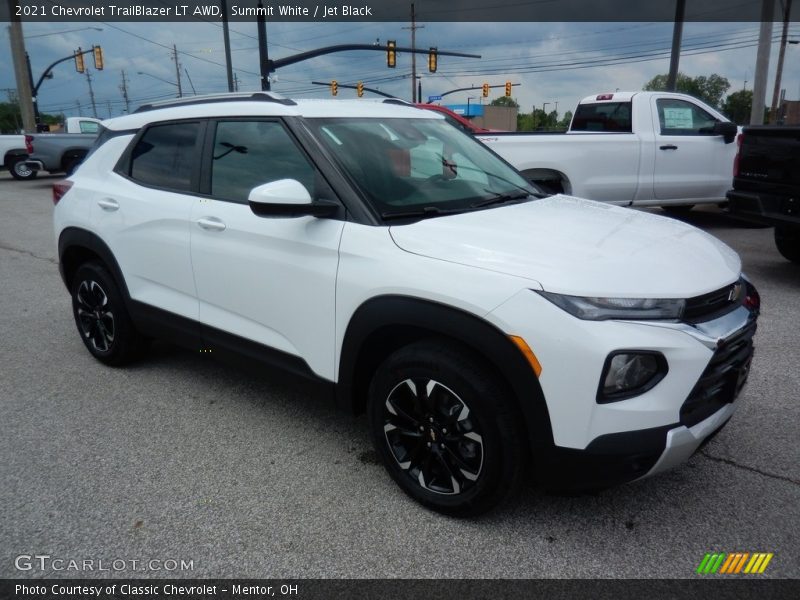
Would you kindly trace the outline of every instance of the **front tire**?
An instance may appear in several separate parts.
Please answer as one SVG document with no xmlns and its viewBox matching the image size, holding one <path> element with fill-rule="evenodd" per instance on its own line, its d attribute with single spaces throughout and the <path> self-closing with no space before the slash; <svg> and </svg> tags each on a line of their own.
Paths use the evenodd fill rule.
<svg viewBox="0 0 800 600">
<path fill-rule="evenodd" d="M 389 474 L 408 495 L 433 510 L 455 516 L 474 516 L 490 510 L 501 502 L 519 483 L 526 464 L 525 438 L 520 426 L 521 421 L 509 392 L 476 354 L 445 341 L 430 340 L 415 343 L 396 351 L 378 368 L 369 390 L 368 413 L 375 446 Z"/>
<path fill-rule="evenodd" d="M 25 165 L 27 158 L 23 157 L 21 158 L 13 159 L 9 167 L 9 170 L 13 178 L 20 180 L 27 180 L 35 178 L 38 172 Z"/>
<path fill-rule="evenodd" d="M 115 281 L 103 264 L 98 261 L 83 263 L 77 270 L 72 283 L 72 301 L 74 318 L 81 338 L 90 353 L 101 362 L 113 366 L 121 366 L 131 362 L 140 356 L 145 344 L 145 340 L 136 329 L 127 311 L 121 294 Z"/>
<path fill-rule="evenodd" d="M 776 246 L 781 255 L 788 260 L 794 263 L 800 263 L 800 230 L 791 228 L 779 227 L 775 227 L 774 236 Z"/>
</svg>

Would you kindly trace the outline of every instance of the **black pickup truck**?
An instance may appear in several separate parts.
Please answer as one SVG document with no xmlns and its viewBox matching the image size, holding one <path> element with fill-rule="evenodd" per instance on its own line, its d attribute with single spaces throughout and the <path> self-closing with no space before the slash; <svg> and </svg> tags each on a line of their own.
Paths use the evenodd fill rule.
<svg viewBox="0 0 800 600">
<path fill-rule="evenodd" d="M 727 194 L 731 216 L 775 226 L 775 242 L 779 252 L 790 261 L 800 264 L 800 128 L 779 126 L 758 126 L 745 128 L 738 138 L 739 150 L 734 163 L 733 189 Z"/>
</svg>

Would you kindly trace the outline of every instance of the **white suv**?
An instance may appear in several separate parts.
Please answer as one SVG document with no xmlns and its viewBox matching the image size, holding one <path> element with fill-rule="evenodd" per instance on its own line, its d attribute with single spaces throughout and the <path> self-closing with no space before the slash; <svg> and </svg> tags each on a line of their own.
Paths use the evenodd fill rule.
<svg viewBox="0 0 800 600">
<path fill-rule="evenodd" d="M 741 274 L 739 256 L 715 238 L 675 220 L 562 195 L 545 197 L 498 156 L 430 111 L 370 101 L 292 101 L 267 93 L 199 98 L 143 107 L 133 114 L 107 121 L 94 149 L 72 177 L 54 186 L 55 226 L 62 276 L 72 296 L 75 321 L 87 349 L 104 364 L 121 365 L 138 357 L 149 338 L 163 338 L 190 348 L 283 367 L 322 382 L 342 409 L 367 413 L 377 449 L 389 473 L 406 493 L 433 509 L 456 515 L 476 514 L 498 503 L 522 477 L 533 476 L 550 488 L 596 488 L 641 478 L 682 462 L 729 420 L 749 369 L 759 304 L 756 290 Z"/>
</svg>

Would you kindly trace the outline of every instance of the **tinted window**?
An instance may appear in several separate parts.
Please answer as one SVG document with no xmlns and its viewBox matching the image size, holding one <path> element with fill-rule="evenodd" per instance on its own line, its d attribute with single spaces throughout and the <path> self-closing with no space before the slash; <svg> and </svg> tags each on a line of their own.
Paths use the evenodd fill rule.
<svg viewBox="0 0 800 600">
<path fill-rule="evenodd" d="M 717 119 L 704 110 L 692 103 L 677 99 L 662 98 L 657 100 L 657 107 L 662 135 L 704 135 L 713 134 L 713 129 Z"/>
<path fill-rule="evenodd" d="M 150 127 L 139 140 L 132 153 L 130 176 L 137 181 L 150 185 L 182 191 L 190 191 L 192 171 L 196 158 L 195 149 L 199 128 L 199 123 L 177 123 Z"/>
<path fill-rule="evenodd" d="M 217 197 L 246 204 L 250 190 L 262 184 L 282 179 L 295 179 L 304 185 L 311 196 L 315 197 L 315 170 L 280 123 L 272 121 L 233 121 L 217 123 L 213 152 L 211 180 L 211 194 Z"/>
<path fill-rule="evenodd" d="M 571 125 L 571 130 L 578 131 L 619 132 L 628 133 L 632 132 L 631 107 L 631 102 L 605 102 L 596 104 L 580 104 L 577 109 Z"/>
</svg>

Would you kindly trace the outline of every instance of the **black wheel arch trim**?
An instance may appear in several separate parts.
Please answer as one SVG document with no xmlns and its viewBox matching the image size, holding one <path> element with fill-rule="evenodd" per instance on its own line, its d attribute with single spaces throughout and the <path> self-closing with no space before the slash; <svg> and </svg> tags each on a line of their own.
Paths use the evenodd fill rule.
<svg viewBox="0 0 800 600">
<path fill-rule="evenodd" d="M 87 250 L 98 256 L 110 271 L 120 289 L 126 304 L 130 305 L 130 295 L 119 265 L 108 245 L 96 234 L 84 229 L 73 227 L 66 227 L 59 236 L 58 245 L 59 269 L 62 279 L 69 292 L 71 287 L 70 274 L 66 271 L 65 256 L 69 251 L 79 249 Z"/>
<path fill-rule="evenodd" d="M 553 447 L 553 437 L 548 409 L 538 379 L 525 358 L 508 336 L 490 323 L 471 313 L 433 301 L 408 296 L 386 295 L 367 300 L 354 312 L 347 326 L 341 349 L 337 390 L 337 407 L 356 414 L 362 411 L 366 396 L 365 386 L 374 369 L 370 367 L 370 340 L 380 336 L 382 330 L 401 328 L 409 332 L 413 339 L 432 336 L 443 336 L 468 347 L 485 358 L 493 369 L 501 375 L 510 387 L 524 418 L 531 448 L 535 451 Z"/>
</svg>

